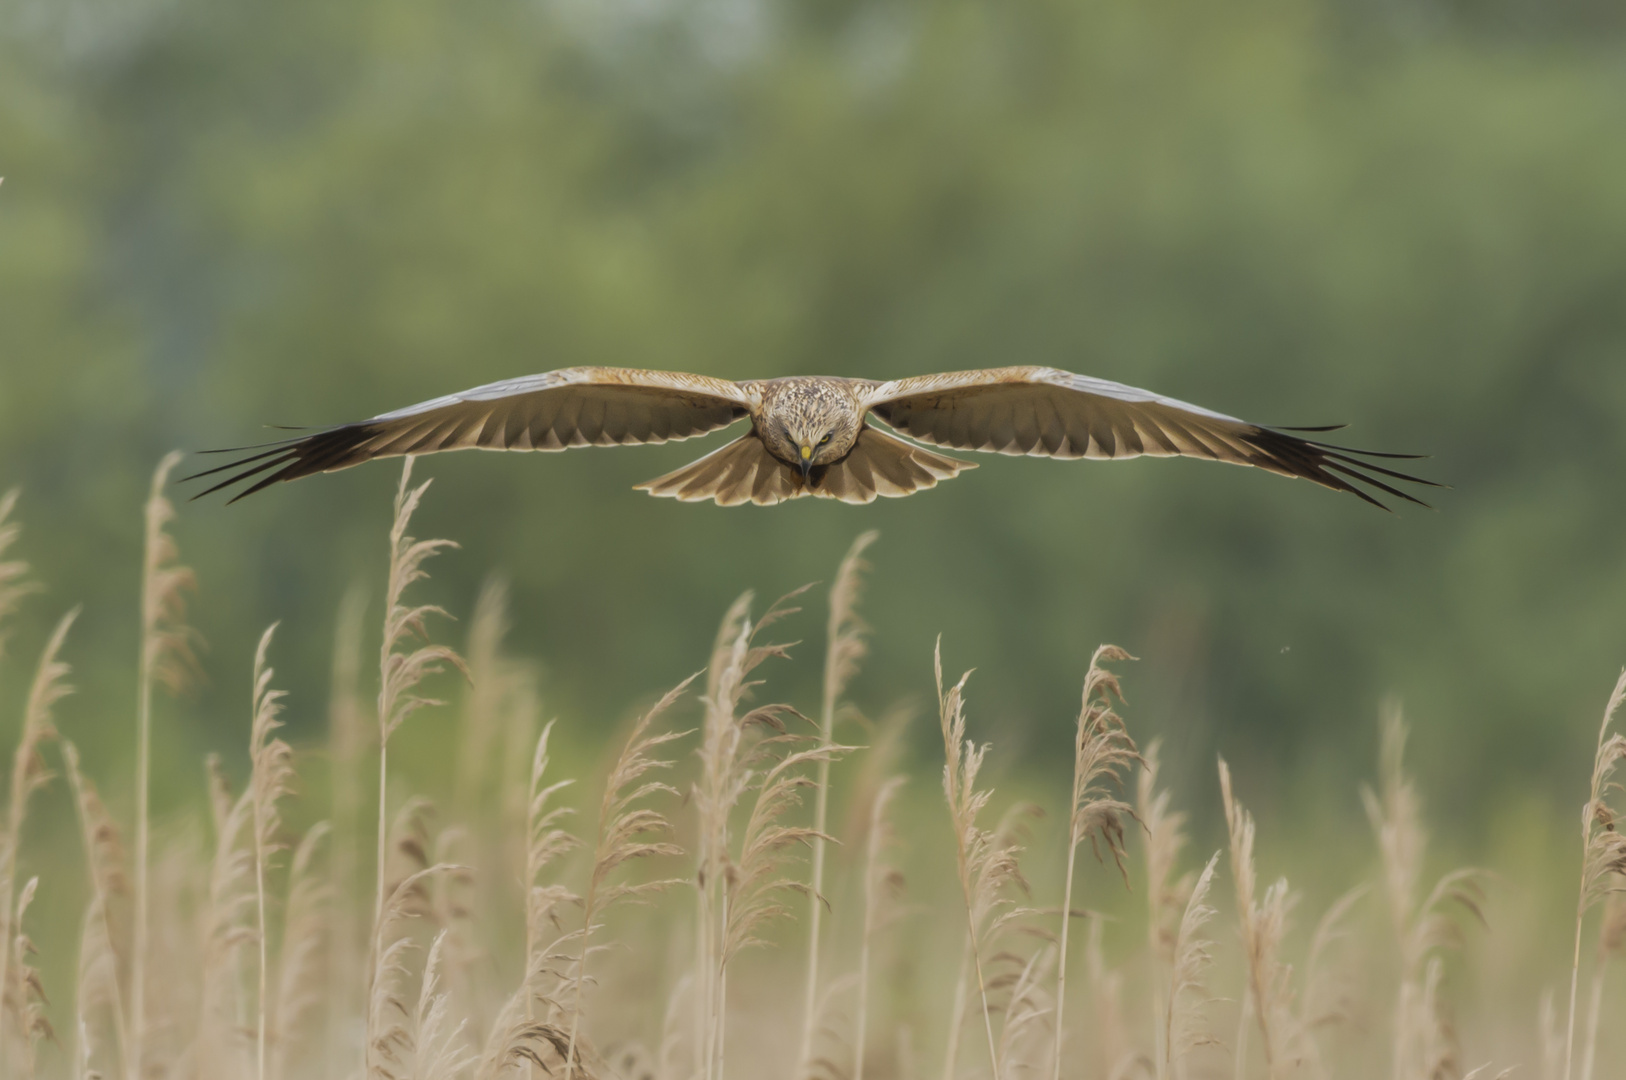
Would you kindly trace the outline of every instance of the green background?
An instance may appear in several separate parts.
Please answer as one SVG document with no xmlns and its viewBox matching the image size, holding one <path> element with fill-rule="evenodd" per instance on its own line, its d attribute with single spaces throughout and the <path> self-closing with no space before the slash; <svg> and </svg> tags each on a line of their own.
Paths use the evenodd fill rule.
<svg viewBox="0 0 1626 1080">
<path fill-rule="evenodd" d="M 568 761 L 587 761 L 629 710 L 703 664 L 717 618 L 742 588 L 768 597 L 829 575 L 858 531 L 881 529 L 865 606 L 875 645 L 852 697 L 867 712 L 929 698 L 931 645 L 941 632 L 948 668 L 976 667 L 969 712 L 1007 786 L 1061 793 L 1079 683 L 1094 645 L 1112 640 L 1143 658 L 1126 675 L 1132 731 L 1167 736 L 1169 775 L 1188 808 L 1212 804 L 1214 753 L 1226 754 L 1270 838 L 1348 879 L 1351 856 L 1330 838 L 1367 845 L 1355 786 L 1372 772 L 1380 700 L 1404 699 L 1431 819 L 1449 844 L 1475 853 L 1516 822 L 1568 836 L 1583 795 L 1598 712 L 1626 651 L 1621 467 L 1626 439 L 1626 10 L 1611 1 L 1356 4 L 1342 0 L 913 2 L 292 0 L 247 5 L 184 0 L 3 0 L 0 35 L 0 486 L 21 485 L 22 554 L 50 589 L 30 601 L 0 679 L 0 720 L 14 728 L 31 659 L 58 611 L 87 605 L 66 651 L 82 691 L 58 712 L 118 809 L 129 803 L 141 500 L 161 453 L 259 441 L 263 424 L 341 423 L 494 379 L 584 363 L 669 368 L 739 378 L 818 372 L 879 378 L 986 365 L 1047 364 L 1130 383 L 1270 424 L 1349 422 L 1353 445 L 1429 453 L 1439 510 L 1386 513 L 1304 483 L 1196 462 L 1067 463 L 979 456 L 981 468 L 919 497 L 858 508 L 811 500 L 771 509 L 679 505 L 630 490 L 715 443 L 545 455 L 446 455 L 419 463 L 435 480 L 415 532 L 459 540 L 423 593 L 463 617 L 492 569 L 515 585 L 514 651 L 540 660 Z M 244 773 L 250 654 L 262 626 L 283 619 L 275 657 L 296 743 L 323 739 L 332 617 L 343 589 L 364 582 L 377 614 L 395 466 L 380 464 L 279 488 L 230 507 L 217 498 L 184 505 L 174 533 L 202 582 L 193 607 L 209 679 L 189 700 L 159 703 L 156 806 L 199 805 L 204 750 Z M 814 709 L 823 594 L 787 633 L 809 642 L 767 692 Z M 445 713 L 413 720 L 401 763 L 422 790 L 445 790 Z M 926 775 L 941 752 L 923 723 L 915 747 Z"/>
</svg>

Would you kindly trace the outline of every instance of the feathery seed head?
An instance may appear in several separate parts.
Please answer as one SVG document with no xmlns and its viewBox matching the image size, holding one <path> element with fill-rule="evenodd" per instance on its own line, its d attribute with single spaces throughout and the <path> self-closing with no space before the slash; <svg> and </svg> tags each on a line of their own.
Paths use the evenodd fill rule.
<svg viewBox="0 0 1626 1080">
<path fill-rule="evenodd" d="M 164 494 L 170 473 L 182 458 L 178 451 L 169 452 L 156 467 L 144 512 L 145 544 L 142 589 L 142 661 L 148 675 L 174 693 L 181 693 L 201 675 L 195 650 L 202 639 L 185 623 L 186 609 L 185 593 L 197 589 L 195 572 L 178 562 L 179 549 L 166 527 L 176 518 L 173 505 Z"/>
<path fill-rule="evenodd" d="M 40 584 L 28 580 L 29 564 L 19 560 L 4 560 L 4 554 L 20 535 L 21 527 L 9 519 L 19 496 L 19 490 L 14 488 L 0 496 L 0 657 L 3 657 L 8 631 L 5 624 L 10 615 L 14 613 L 22 598 L 41 589 Z"/>
</svg>

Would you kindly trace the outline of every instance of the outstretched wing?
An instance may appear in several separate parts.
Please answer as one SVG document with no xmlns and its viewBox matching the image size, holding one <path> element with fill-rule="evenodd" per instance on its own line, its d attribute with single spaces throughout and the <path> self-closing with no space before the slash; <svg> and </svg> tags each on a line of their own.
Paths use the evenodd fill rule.
<svg viewBox="0 0 1626 1080">
<path fill-rule="evenodd" d="M 489 384 L 361 421 L 250 450 L 260 451 L 186 479 L 226 472 L 230 475 L 202 494 L 260 477 L 231 501 L 281 481 L 347 468 L 375 458 L 463 449 L 558 451 L 574 447 L 666 442 L 706 434 L 746 416 L 753 400 L 747 391 L 734 382 L 691 374 L 601 367 L 576 367 Z"/>
<path fill-rule="evenodd" d="M 1288 429 L 1269 428 L 1121 384 L 1046 367 L 1008 367 L 913 377 L 869 385 L 864 392 L 865 406 L 891 427 L 922 442 L 956 449 L 1063 458 L 1119 459 L 1140 456 L 1187 456 L 1256 467 L 1354 494 L 1382 508 L 1383 504 L 1357 484 L 1421 505 L 1428 505 L 1387 481 L 1442 486 L 1377 464 L 1372 460 L 1416 457 L 1354 450 L 1302 437 L 1334 428 Z"/>
</svg>

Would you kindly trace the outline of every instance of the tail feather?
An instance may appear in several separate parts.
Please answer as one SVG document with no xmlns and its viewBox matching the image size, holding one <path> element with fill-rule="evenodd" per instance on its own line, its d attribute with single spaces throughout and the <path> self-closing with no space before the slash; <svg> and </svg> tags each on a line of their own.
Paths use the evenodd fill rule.
<svg viewBox="0 0 1626 1080">
<path fill-rule="evenodd" d="M 725 506 L 745 504 L 770 505 L 808 495 L 838 499 L 847 503 L 866 504 L 879 497 L 900 497 L 932 486 L 976 465 L 947 457 L 868 427 L 845 459 L 832 465 L 815 468 L 805 484 L 799 470 L 775 458 L 752 432 L 683 467 L 636 487 L 651 494 L 690 502 L 712 501 Z"/>
<path fill-rule="evenodd" d="M 861 433 L 852 451 L 841 461 L 830 466 L 818 480 L 812 494 L 857 504 L 866 504 L 880 497 L 900 497 L 935 486 L 940 480 L 951 479 L 964 470 L 977 467 L 974 463 L 953 459 L 872 428 L 866 428 Z"/>
<path fill-rule="evenodd" d="M 719 505 L 730 506 L 751 502 L 760 505 L 769 505 L 808 494 L 798 471 L 773 457 L 753 432 L 748 434 L 677 470 L 636 486 L 653 495 L 693 502 L 714 501 Z"/>
</svg>

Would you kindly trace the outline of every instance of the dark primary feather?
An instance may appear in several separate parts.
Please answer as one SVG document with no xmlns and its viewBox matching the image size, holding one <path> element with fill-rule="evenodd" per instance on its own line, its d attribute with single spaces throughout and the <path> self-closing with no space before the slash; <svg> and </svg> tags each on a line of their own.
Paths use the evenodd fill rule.
<svg viewBox="0 0 1626 1080">
<path fill-rule="evenodd" d="M 1257 447 L 1266 460 L 1253 463 L 1279 474 L 1307 479 L 1329 488 L 1350 493 L 1381 509 L 1389 510 L 1388 505 L 1354 484 L 1365 484 L 1386 494 L 1426 508 L 1432 508 L 1430 504 L 1384 481 L 1379 477 L 1441 489 L 1446 485 L 1375 464 L 1369 459 L 1400 460 L 1420 460 L 1427 456 L 1355 450 L 1300 438 L 1282 429 L 1257 428 L 1242 438 Z"/>
<path fill-rule="evenodd" d="M 259 480 L 233 496 L 227 503 L 233 503 L 273 484 L 361 463 L 374 455 L 357 452 L 380 433 L 380 426 L 363 422 L 331 429 L 300 438 L 271 444 L 269 449 L 182 478 L 185 482 L 229 471 L 228 476 L 192 497 L 196 499 L 258 476 Z M 210 453 L 233 451 L 204 451 Z"/>
</svg>

